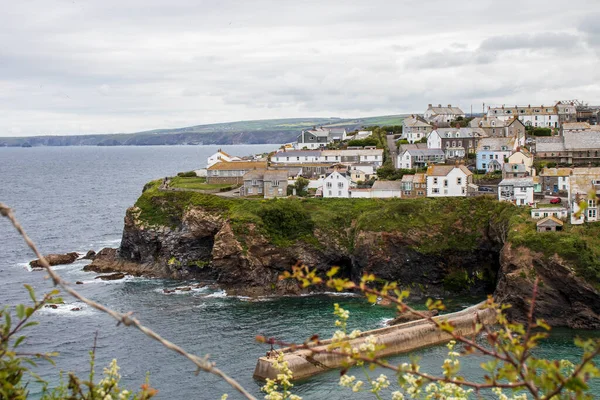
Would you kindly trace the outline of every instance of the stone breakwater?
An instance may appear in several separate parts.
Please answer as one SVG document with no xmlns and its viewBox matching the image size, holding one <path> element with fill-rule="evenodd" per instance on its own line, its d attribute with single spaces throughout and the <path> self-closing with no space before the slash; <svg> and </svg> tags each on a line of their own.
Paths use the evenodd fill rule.
<svg viewBox="0 0 600 400">
<path fill-rule="evenodd" d="M 452 339 L 450 335 L 439 330 L 429 320 L 419 320 L 384 328 L 364 332 L 358 337 L 349 341 L 351 347 L 358 348 L 370 336 L 375 338 L 377 344 L 384 347 L 375 354 L 379 357 L 387 357 L 413 351 L 425 347 L 448 342 Z M 332 340 L 326 340 L 309 349 L 295 350 L 291 348 L 286 348 L 279 350 L 284 354 L 284 358 L 293 374 L 293 380 L 299 380 L 304 379 L 332 369 L 337 369 L 345 366 L 346 356 L 335 354 L 317 352 L 327 350 Z M 455 326 L 455 333 L 464 336 L 475 334 L 475 324 L 479 322 L 487 325 L 495 323 L 495 311 L 491 309 L 482 309 L 482 303 L 458 312 L 435 317 L 436 321 L 446 320 Z M 264 356 L 258 359 L 253 376 L 257 379 L 263 380 L 276 378 L 279 371 L 273 367 L 274 358 Z"/>
</svg>

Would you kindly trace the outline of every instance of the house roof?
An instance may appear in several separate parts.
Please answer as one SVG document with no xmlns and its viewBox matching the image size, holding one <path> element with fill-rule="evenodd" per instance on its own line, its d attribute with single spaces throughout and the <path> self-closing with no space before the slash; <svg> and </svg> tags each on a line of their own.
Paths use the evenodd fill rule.
<svg viewBox="0 0 600 400">
<path fill-rule="evenodd" d="M 506 125 L 505 121 L 501 120 L 496 117 L 489 117 L 485 116 L 483 117 L 477 117 L 470 121 L 469 126 L 472 128 L 502 128 Z"/>
<path fill-rule="evenodd" d="M 600 180 L 600 167 L 594 167 L 592 168 L 573 168 L 573 173 L 570 179 L 570 183 L 571 193 L 576 194 L 583 194 L 587 195 L 591 190 L 596 190 L 591 180 Z"/>
<path fill-rule="evenodd" d="M 503 186 L 524 187 L 533 187 L 533 179 L 530 177 L 526 177 L 522 178 L 511 178 L 503 179 L 499 184 L 499 186 Z"/>
<path fill-rule="evenodd" d="M 322 156 L 366 156 L 383 155 L 383 149 L 351 149 L 349 150 L 322 150 L 321 153 Z"/>
<path fill-rule="evenodd" d="M 402 122 L 403 126 L 408 127 L 432 127 L 432 125 L 426 122 L 421 116 L 416 115 L 412 115 L 409 117 L 405 118 Z"/>
<path fill-rule="evenodd" d="M 430 106 L 427 110 L 432 110 L 434 114 L 441 115 L 446 115 L 453 114 L 464 115 L 464 112 L 458 107 L 451 107 L 453 106 L 445 107 L 441 107 L 441 105 L 437 107 Z"/>
<path fill-rule="evenodd" d="M 476 127 L 462 127 L 460 128 L 439 128 L 435 130 L 442 138 L 459 138 L 457 139 L 466 138 L 472 138 L 483 137 L 487 136 L 485 132 L 482 128 Z"/>
<path fill-rule="evenodd" d="M 515 138 L 511 137 L 497 137 L 499 138 L 493 137 L 495 138 L 482 138 L 478 143 L 477 152 L 483 151 L 485 146 L 489 146 L 489 150 L 485 151 L 500 151 L 503 146 L 507 147 L 510 150 L 512 150 L 515 140 Z"/>
<path fill-rule="evenodd" d="M 527 172 L 527 167 L 522 163 L 504 163 L 502 167 L 503 171 L 506 172 L 516 172 L 523 173 Z"/>
<path fill-rule="evenodd" d="M 575 131 L 569 133 L 563 137 L 564 141 L 564 147 L 569 150 L 584 149 L 600 149 L 600 133 L 593 132 L 589 131 Z"/>
<path fill-rule="evenodd" d="M 536 225 L 539 226 L 563 226 L 564 222 L 559 219 L 553 216 L 548 216 L 538 221 Z"/>
<path fill-rule="evenodd" d="M 426 176 L 447 176 L 454 168 L 458 168 L 464 173 L 468 176 L 472 175 L 472 172 L 467 169 L 464 165 L 457 165 L 459 166 L 451 165 L 428 165 Z"/>
<path fill-rule="evenodd" d="M 566 151 L 565 145 L 563 141 L 563 137 L 554 137 L 538 137 L 536 140 L 536 153 L 551 152 L 561 152 Z"/>
<path fill-rule="evenodd" d="M 500 107 L 493 107 L 489 109 L 488 114 L 495 115 L 556 115 L 558 111 L 555 106 L 543 106 L 530 106 Z"/>
<path fill-rule="evenodd" d="M 322 151 L 316 150 L 293 150 L 289 151 L 279 151 L 272 156 L 275 157 L 299 157 L 297 156 L 304 157 L 308 156 L 311 157 L 316 157 L 320 156 L 321 152 Z"/>
<path fill-rule="evenodd" d="M 445 153 L 444 154 L 444 150 L 440 149 L 407 149 L 401 154 L 408 153 L 413 157 L 416 156 L 434 156 L 438 155 L 443 157 Z"/>
<path fill-rule="evenodd" d="M 210 166 L 207 170 L 241 170 L 262 169 L 266 169 L 267 165 L 267 162 L 261 161 L 233 161 L 229 162 L 223 161 Z"/>
<path fill-rule="evenodd" d="M 382 181 L 379 180 L 375 181 L 372 187 L 373 190 L 400 190 L 401 186 L 401 181 Z"/>
<path fill-rule="evenodd" d="M 265 181 L 276 180 L 287 180 L 288 175 L 288 171 L 286 170 L 268 170 L 264 172 L 264 179 Z"/>
<path fill-rule="evenodd" d="M 562 125 L 563 130 L 586 130 L 591 128 L 590 124 L 586 122 L 564 122 Z"/>
<path fill-rule="evenodd" d="M 539 175 L 541 176 L 545 176 L 549 177 L 554 176 L 569 176 L 573 173 L 573 169 L 571 168 L 544 168 L 540 171 Z"/>
</svg>

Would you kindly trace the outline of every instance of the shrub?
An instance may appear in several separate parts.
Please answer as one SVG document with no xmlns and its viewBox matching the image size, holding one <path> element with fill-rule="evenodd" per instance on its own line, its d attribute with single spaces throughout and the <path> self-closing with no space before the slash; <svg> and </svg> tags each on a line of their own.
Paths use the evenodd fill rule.
<svg viewBox="0 0 600 400">
<path fill-rule="evenodd" d="M 379 142 L 377 139 L 371 136 L 364 139 L 356 140 L 351 140 L 348 142 L 348 146 L 355 147 L 376 146 L 378 146 Z"/>
<path fill-rule="evenodd" d="M 290 199 L 280 200 L 275 199 L 267 202 L 262 209 L 258 210 L 258 216 L 262 219 L 266 231 L 275 239 L 293 240 L 306 235 L 311 235 L 313 231 L 314 225 L 309 212 L 303 208 L 299 201 Z"/>
<path fill-rule="evenodd" d="M 181 172 L 177 174 L 177 176 L 182 177 L 196 177 L 197 175 L 195 171 L 190 171 L 186 172 Z"/>
<path fill-rule="evenodd" d="M 531 131 L 534 136 L 552 136 L 552 130 L 549 128 L 534 127 Z"/>
</svg>

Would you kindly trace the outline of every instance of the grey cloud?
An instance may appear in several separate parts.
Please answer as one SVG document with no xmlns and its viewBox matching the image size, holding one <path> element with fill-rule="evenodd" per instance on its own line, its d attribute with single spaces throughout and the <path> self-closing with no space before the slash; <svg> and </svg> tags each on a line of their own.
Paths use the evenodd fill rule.
<svg viewBox="0 0 600 400">
<path fill-rule="evenodd" d="M 477 51 L 453 51 L 446 50 L 442 51 L 436 51 L 417 56 L 407 62 L 407 66 L 412 69 L 441 69 L 465 66 L 466 65 L 488 64 L 494 61 L 495 55 L 491 53 L 485 53 Z"/>
<path fill-rule="evenodd" d="M 481 43 L 480 48 L 483 51 L 493 51 L 514 50 L 525 49 L 538 50 L 549 49 L 568 50 L 578 46 L 580 42 L 580 37 L 573 34 L 561 32 L 543 32 L 532 34 L 521 34 L 497 36 L 486 39 Z"/>
</svg>

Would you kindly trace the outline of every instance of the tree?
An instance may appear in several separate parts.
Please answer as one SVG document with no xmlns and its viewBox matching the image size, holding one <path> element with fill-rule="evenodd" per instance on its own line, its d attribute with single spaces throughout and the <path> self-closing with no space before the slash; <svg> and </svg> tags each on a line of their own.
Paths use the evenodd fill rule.
<svg viewBox="0 0 600 400">
<path fill-rule="evenodd" d="M 295 186 L 298 195 L 302 195 L 302 193 L 304 193 L 310 182 L 309 180 L 301 176 L 296 179 Z"/>
</svg>

